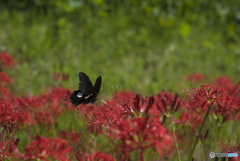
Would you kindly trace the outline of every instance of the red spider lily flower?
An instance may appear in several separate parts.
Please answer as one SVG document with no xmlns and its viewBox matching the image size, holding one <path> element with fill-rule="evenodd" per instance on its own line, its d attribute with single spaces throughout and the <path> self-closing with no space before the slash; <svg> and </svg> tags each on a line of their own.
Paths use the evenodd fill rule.
<svg viewBox="0 0 240 161">
<path fill-rule="evenodd" d="M 17 107 L 13 107 L 11 102 L 6 100 L 2 100 L 1 102 L 0 100 L 0 123 L 3 127 L 5 125 L 3 124 L 10 123 L 17 124 L 17 128 L 18 126 L 19 125 L 24 125 L 26 123 L 30 123 L 30 113 L 29 113 L 25 110 L 21 108 Z"/>
<path fill-rule="evenodd" d="M 98 106 L 93 104 L 90 104 L 86 105 L 78 106 L 74 112 L 73 110 L 73 113 L 75 117 L 78 121 L 82 121 L 87 123 L 88 125 L 88 129 L 89 133 L 96 133 L 94 134 L 102 133 L 107 134 L 110 128 L 117 126 L 117 122 L 121 119 L 122 115 L 120 109 L 113 104 L 107 105 L 109 104 L 104 104 L 104 106 Z M 115 104 L 118 105 L 118 104 L 119 103 Z"/>
<path fill-rule="evenodd" d="M 53 90 L 52 92 L 43 94 L 36 98 L 37 97 L 18 98 L 15 99 L 15 103 L 17 106 L 27 110 L 32 113 L 34 113 L 35 122 L 40 123 L 38 124 L 49 123 L 51 122 L 51 116 L 53 120 L 60 116 L 63 110 L 65 110 L 65 108 L 61 108 L 61 103 L 63 98 L 64 98 L 70 94 L 70 91 L 66 89 L 62 88 L 53 88 Z M 65 107 L 68 104 L 63 102 Z"/>
<path fill-rule="evenodd" d="M 50 94 L 51 100 L 56 103 L 58 103 L 62 101 L 62 99 L 63 99 L 69 96 L 69 94 L 70 96 L 72 92 L 70 90 L 63 88 L 55 88 L 57 87 L 53 88 L 52 92 Z"/>
<path fill-rule="evenodd" d="M 230 144 L 231 143 L 227 141 L 225 137 L 223 141 L 222 139 L 217 140 L 218 144 L 220 145 L 223 150 L 221 151 L 224 153 L 237 153 L 239 158 L 240 154 L 240 142 L 237 138 L 236 135 L 234 140 L 232 137 L 234 144 L 235 142 L 235 146 Z M 239 159 L 240 161 L 240 158 Z"/>
<path fill-rule="evenodd" d="M 28 110 L 30 112 L 31 112 L 37 109 L 38 110 L 39 110 L 41 105 L 42 105 L 42 102 L 34 96 L 30 96 L 32 97 L 20 98 L 15 98 L 15 103 L 18 107 Z"/>
<path fill-rule="evenodd" d="M 54 73 L 53 75 L 54 79 L 58 81 L 62 80 L 63 81 L 67 81 L 69 77 L 69 75 L 67 74 L 62 73 L 64 74 L 56 73 Z"/>
<path fill-rule="evenodd" d="M 31 160 L 35 159 L 48 160 L 48 158 L 53 158 L 57 160 L 64 161 L 65 161 L 69 160 L 67 156 L 71 153 L 71 147 L 68 147 L 68 142 L 61 140 L 63 139 L 57 138 L 45 138 L 38 136 L 36 136 L 35 140 L 31 142 L 29 146 L 25 148 L 25 150 L 26 154 L 23 157 L 23 159 Z"/>
<path fill-rule="evenodd" d="M 237 98 L 230 98 L 228 95 L 228 91 L 224 88 L 211 84 L 205 84 L 207 85 L 202 85 L 200 89 L 199 89 L 195 87 L 194 86 L 193 91 L 189 91 L 188 89 L 185 91 L 184 91 L 186 95 L 190 97 L 193 101 L 193 105 L 196 106 L 201 106 L 202 108 L 206 105 L 208 105 L 217 104 L 219 109 L 222 111 L 227 111 L 229 107 L 233 107 L 235 105 L 236 99 Z"/>
<path fill-rule="evenodd" d="M 76 152 L 75 156 L 78 161 L 84 161 L 84 159 L 81 151 L 77 151 L 77 154 Z"/>
<path fill-rule="evenodd" d="M 135 94 L 133 92 L 127 91 L 120 91 L 122 92 L 118 92 L 114 94 L 113 101 L 123 101 L 132 97 L 134 97 Z"/>
<path fill-rule="evenodd" d="M 66 140 L 70 143 L 74 144 L 78 143 L 76 144 L 80 143 L 80 139 L 78 138 L 81 136 L 73 131 L 71 131 L 70 135 L 69 132 L 65 131 L 61 131 L 59 135 L 59 136 L 65 140 Z"/>
<path fill-rule="evenodd" d="M 122 109 L 121 110 L 123 114 L 127 114 L 136 116 L 137 117 L 143 117 L 141 116 L 146 115 L 150 112 L 150 113 L 157 114 L 149 110 L 155 110 L 155 104 L 154 106 L 155 97 L 153 96 L 148 97 L 150 98 L 144 98 L 139 94 L 136 95 L 136 96 L 129 99 L 125 101 L 126 102 L 122 105 Z"/>
<path fill-rule="evenodd" d="M 13 66 L 13 62 L 12 57 L 5 52 L 1 52 L 3 53 L 0 53 L 0 64 L 4 67 L 2 68 L 9 67 Z"/>
<path fill-rule="evenodd" d="M 58 73 L 54 73 L 53 76 L 56 81 L 60 81 L 60 74 Z"/>
<path fill-rule="evenodd" d="M 5 138 L 3 133 L 0 133 L 1 140 L 0 147 L 1 148 L 0 155 L 0 161 L 4 160 L 4 158 L 8 157 L 6 156 L 10 156 L 17 157 L 11 154 L 17 147 L 17 145 L 19 141 L 19 139 L 15 140 L 13 139 L 9 141 L 7 140 L 9 140 L 8 136 L 6 137 Z"/>
<path fill-rule="evenodd" d="M 89 114 L 85 115 L 84 116 L 87 121 L 89 125 L 88 128 L 90 133 L 94 133 L 92 132 L 99 133 L 97 132 L 106 133 L 104 134 L 108 133 L 109 129 L 113 127 L 117 126 L 117 123 L 122 115 L 121 114 L 120 112 L 115 110 L 109 109 L 107 107 L 103 107 L 97 106 L 97 110 L 96 111 L 92 111 L 92 113 L 87 113 Z"/>
<path fill-rule="evenodd" d="M 2 72 L 0 72 L 0 86 L 2 82 L 9 83 L 10 83 L 11 80 L 10 79 L 7 75 L 6 73 Z"/>
<path fill-rule="evenodd" d="M 200 73 L 194 73 L 190 74 L 187 78 L 187 80 L 192 81 L 199 81 L 200 82 L 204 80 L 204 76 Z"/>
<path fill-rule="evenodd" d="M 108 154 L 106 154 L 100 151 L 97 151 L 95 154 L 94 152 L 93 158 L 91 155 L 87 154 L 83 155 L 85 156 L 83 157 L 82 152 L 78 151 L 75 156 L 78 161 L 114 161 L 115 159 Z M 85 157 L 85 160 L 84 158 Z"/>
<path fill-rule="evenodd" d="M 177 93 L 176 95 L 170 94 L 172 93 L 164 92 L 164 91 L 159 93 L 157 98 L 155 102 L 156 105 L 158 109 L 159 110 L 164 114 L 168 116 L 170 114 L 172 114 L 178 110 L 181 104 L 181 100 L 179 99 Z"/>
<path fill-rule="evenodd" d="M 37 111 L 34 113 L 35 117 L 34 119 L 36 123 L 40 125 L 43 124 L 51 123 L 51 115 L 49 111 Z"/>
<path fill-rule="evenodd" d="M 230 92 L 234 90 L 234 85 L 232 81 L 231 81 L 229 77 L 225 76 L 221 76 L 215 80 L 214 83 L 215 84 L 218 86 L 222 86 L 221 87 L 225 88 Z"/>
<path fill-rule="evenodd" d="M 101 161 L 114 161 L 114 158 L 111 157 L 111 155 L 103 153 L 104 152 L 99 151 L 95 153 L 94 156 L 94 160 Z"/>
<path fill-rule="evenodd" d="M 37 107 L 38 108 L 33 107 L 34 112 L 35 116 L 35 121 L 40 124 L 45 123 L 50 123 L 53 118 L 53 120 L 60 116 L 63 110 L 65 110 L 65 108 L 61 108 L 61 104 L 60 103 L 64 97 L 65 98 L 68 94 L 69 96 L 70 91 L 62 88 L 53 88 L 53 91 L 49 93 L 47 93 L 40 95 L 37 99 L 31 98 L 33 99 L 27 102 L 26 103 L 26 99 L 24 100 L 18 101 L 20 102 L 22 106 L 27 106 L 35 104 Z M 30 105 L 29 103 L 30 102 Z"/>
<path fill-rule="evenodd" d="M 3 98 L 10 98 L 11 96 L 10 92 L 9 91 L 6 87 L 2 86 L 0 86 L 0 96 Z"/>
<path fill-rule="evenodd" d="M 89 133 L 92 134 L 96 134 L 97 135 L 101 133 L 105 134 L 109 131 L 106 130 L 103 130 L 102 126 L 104 125 L 100 124 L 94 124 L 96 125 L 91 124 L 87 126 L 88 130 Z"/>
<path fill-rule="evenodd" d="M 203 120 L 201 116 L 202 115 L 200 115 L 193 111 L 189 112 L 185 112 L 181 113 L 181 114 L 178 121 L 175 122 L 178 124 L 183 124 L 188 125 L 192 128 L 190 129 L 193 130 L 193 126 L 195 127 L 197 125 L 201 125 Z"/>
<path fill-rule="evenodd" d="M 158 152 L 159 156 L 166 155 L 168 155 L 173 147 L 173 139 L 172 135 L 168 134 L 166 129 L 161 125 L 160 120 L 156 117 L 150 120 L 149 116 L 148 117 L 140 118 L 131 119 L 127 121 L 121 121 L 116 129 L 111 129 L 112 132 L 111 135 L 114 139 L 120 140 L 122 141 L 120 145 L 120 147 L 127 156 L 129 152 L 135 151 L 133 150 L 139 149 L 143 152 L 145 150 L 151 147 L 155 149 Z"/>
</svg>

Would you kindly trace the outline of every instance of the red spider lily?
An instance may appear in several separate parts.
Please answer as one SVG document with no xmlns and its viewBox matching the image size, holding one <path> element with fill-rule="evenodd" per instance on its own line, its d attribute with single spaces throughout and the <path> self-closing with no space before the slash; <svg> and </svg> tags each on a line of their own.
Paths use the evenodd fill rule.
<svg viewBox="0 0 240 161">
<path fill-rule="evenodd" d="M 11 96 L 10 92 L 9 91 L 6 87 L 0 86 L 0 96 L 3 98 L 10 98 Z"/>
<path fill-rule="evenodd" d="M 71 152 L 71 147 L 68 147 L 68 142 L 61 140 L 63 139 L 57 138 L 45 138 L 38 136 L 36 136 L 35 140 L 31 142 L 29 146 L 25 148 L 25 150 L 26 154 L 22 156 L 24 160 L 25 159 L 30 160 L 37 159 L 46 160 L 46 161 L 51 158 L 53 158 L 57 160 L 64 161 L 69 160 L 68 157 L 68 156 Z"/>
<path fill-rule="evenodd" d="M 78 151 L 75 156 L 76 156 L 77 160 L 80 161 L 114 161 L 115 159 L 111 157 L 111 155 L 103 153 L 104 152 L 98 151 L 97 152 L 92 155 L 94 156 L 88 155 L 90 154 L 85 154 L 83 158 L 82 152 Z"/>
<path fill-rule="evenodd" d="M 73 131 L 71 131 L 70 135 L 69 132 L 65 131 L 61 131 L 59 135 L 59 136 L 65 140 L 66 140 L 70 143 L 75 144 L 73 143 L 78 143 L 76 144 L 80 143 L 80 141 L 79 136 L 81 136 Z"/>
<path fill-rule="evenodd" d="M 179 108 L 181 104 L 180 98 L 179 100 L 177 93 L 176 95 L 173 95 L 173 94 L 166 92 L 160 92 L 158 95 L 157 99 L 156 99 L 155 103 L 157 107 L 162 113 L 167 115 L 172 114 L 172 113 L 177 111 Z"/>
<path fill-rule="evenodd" d="M 55 119 L 60 116 L 63 110 L 65 110 L 65 108 L 61 108 L 61 103 L 63 98 L 66 98 L 67 95 L 69 95 L 70 91 L 62 88 L 53 88 L 53 90 L 52 92 L 43 94 L 36 98 L 34 97 L 20 98 L 16 98 L 16 101 L 15 101 L 18 106 L 29 111 L 30 112 L 34 114 L 35 122 L 41 124 L 46 123 L 50 123 L 51 121 L 51 119 Z M 66 106 L 67 104 L 65 103 L 64 105 Z"/>
<path fill-rule="evenodd" d="M 50 97 L 53 102 L 58 103 L 63 102 L 65 106 L 67 103 L 70 103 L 68 102 L 61 101 L 63 100 L 63 99 L 68 97 L 72 92 L 69 90 L 62 88 L 55 88 L 57 87 L 53 88 L 52 92 L 50 93 Z"/>
<path fill-rule="evenodd" d="M 127 156 L 129 152 L 135 151 L 133 150 L 139 149 L 143 152 L 145 150 L 151 147 L 155 149 L 158 152 L 159 156 L 165 155 L 169 154 L 173 146 L 173 137 L 167 133 L 167 130 L 163 127 L 162 126 L 159 119 L 157 118 L 150 119 L 149 117 L 145 117 L 143 118 L 139 118 L 131 119 L 127 121 L 121 121 L 116 129 L 111 129 L 112 133 L 111 137 L 115 139 L 123 141 L 120 145 L 120 147 Z"/>
<path fill-rule="evenodd" d="M 126 100 L 124 104 L 120 107 L 122 107 L 121 112 L 124 114 L 133 115 L 137 117 L 142 117 L 143 115 L 147 115 L 149 112 L 155 114 L 157 113 L 154 113 L 155 108 L 154 101 L 155 101 L 155 97 L 154 96 L 150 96 L 148 99 L 146 98 L 141 97 L 141 96 L 142 95 L 138 94 L 134 97 L 129 98 L 131 99 Z M 151 112 L 149 111 L 152 110 Z M 153 110 L 154 112 L 152 112 Z"/>
<path fill-rule="evenodd" d="M 117 123 L 122 115 L 117 111 L 111 110 L 113 109 L 109 109 L 106 107 L 102 107 L 98 106 L 96 111 L 92 111 L 91 115 L 89 112 L 87 115 L 84 115 L 89 125 L 89 132 L 91 133 L 95 132 L 108 133 L 109 129 L 113 127 L 117 126 Z M 104 130 L 102 129 L 104 126 Z"/>
<path fill-rule="evenodd" d="M 42 102 L 40 100 L 33 96 L 29 97 L 23 98 L 15 98 L 15 103 L 17 106 L 27 110 L 30 112 L 31 112 L 37 109 L 39 110 L 41 105 L 42 105 Z"/>
<path fill-rule="evenodd" d="M 25 110 L 21 108 L 17 107 L 13 107 L 11 102 L 6 100 L 0 100 L 0 123 L 3 127 L 5 125 L 3 124 L 10 123 L 17 124 L 17 128 L 19 124 L 20 125 L 24 125 L 26 123 L 30 123 L 30 113 L 29 113 Z"/>
<path fill-rule="evenodd" d="M 51 123 L 51 119 L 52 121 L 51 116 L 51 115 L 49 111 L 37 111 L 33 114 L 35 114 L 35 119 L 34 117 L 35 123 L 41 124 L 39 125 L 44 124 Z"/>
<path fill-rule="evenodd" d="M 53 105 L 49 104 L 48 106 L 45 106 L 44 111 L 38 110 L 35 112 L 34 113 L 35 117 L 34 118 L 36 123 L 41 124 L 45 124 L 50 123 L 55 119 L 60 116 L 61 112 L 62 112 L 59 106 L 60 105 Z"/>
<path fill-rule="evenodd" d="M 5 52 L 1 52 L 3 53 L 0 53 L 0 64 L 1 64 L 3 68 L 8 67 L 9 67 L 13 66 L 13 62 L 12 57 Z"/>
<path fill-rule="evenodd" d="M 7 75 L 6 73 L 2 72 L 0 72 L 0 86 L 2 82 L 9 83 L 10 83 L 11 80 L 10 79 Z"/>
<path fill-rule="evenodd" d="M 82 121 L 87 123 L 89 132 L 92 133 L 98 134 L 99 132 L 102 133 L 107 134 L 109 130 L 111 127 L 115 127 L 117 125 L 117 121 L 119 121 L 122 116 L 122 114 L 120 108 L 118 110 L 118 106 L 116 106 L 113 104 L 107 105 L 109 104 L 104 104 L 104 106 L 98 106 L 93 104 L 90 104 L 86 105 L 78 106 L 76 109 L 76 111 L 73 111 L 73 113 L 75 117 L 78 121 Z M 115 102 L 116 104 L 117 105 L 119 104 Z"/>
<path fill-rule="evenodd" d="M 227 89 L 230 93 L 231 92 L 234 90 L 234 85 L 232 81 L 231 81 L 229 77 L 225 76 L 221 76 L 215 80 L 214 83 L 215 84 L 218 86 L 220 86 Z"/>
<path fill-rule="evenodd" d="M 56 73 L 54 73 L 53 75 L 54 79 L 58 81 L 62 80 L 63 81 L 67 81 L 69 77 L 69 75 L 67 74 L 62 73 L 64 74 Z"/>
<path fill-rule="evenodd" d="M 114 98 L 113 96 L 113 101 L 120 101 L 120 102 L 130 98 L 133 97 L 134 97 L 134 93 L 129 91 L 121 91 L 123 92 L 119 92 L 115 93 Z"/>
<path fill-rule="evenodd" d="M 228 91 L 224 88 L 211 84 L 205 84 L 207 85 L 202 85 L 200 89 L 199 89 L 195 87 L 194 86 L 193 91 L 189 91 L 188 89 L 185 91 L 186 95 L 190 97 L 193 101 L 193 105 L 196 106 L 201 106 L 202 108 L 206 105 L 217 104 L 219 109 L 222 111 L 226 111 L 229 110 L 229 107 L 233 107 L 235 105 L 236 99 L 237 98 L 230 98 L 228 95 Z"/>
<path fill-rule="evenodd" d="M 222 139 L 217 140 L 218 144 L 220 145 L 223 150 L 221 151 L 224 153 L 237 153 L 238 155 L 238 160 L 239 161 L 240 161 L 240 157 L 239 159 L 240 153 L 240 142 L 237 138 L 235 135 L 236 139 L 233 139 L 232 137 L 234 144 L 235 142 L 235 146 L 230 144 L 231 143 L 227 141 L 225 137 L 223 141 Z M 237 158 L 232 158 L 232 161 L 236 161 L 237 159 Z"/>
<path fill-rule="evenodd" d="M 4 158 L 8 157 L 6 156 L 10 156 L 17 157 L 11 154 L 17 147 L 17 145 L 19 141 L 19 139 L 15 140 L 13 139 L 9 141 L 7 140 L 9 140 L 8 136 L 6 137 L 5 138 L 3 133 L 0 133 L 1 140 L 0 149 L 1 147 L 0 155 L 1 159 L 0 157 L 0 161 L 4 160 Z"/>
<path fill-rule="evenodd" d="M 187 78 L 187 80 L 192 81 L 199 81 L 200 82 L 204 80 L 204 76 L 200 73 L 194 73 L 190 74 Z"/>
<path fill-rule="evenodd" d="M 200 115 L 193 111 L 189 112 L 185 112 L 181 113 L 180 118 L 179 116 L 179 120 L 176 121 L 177 124 L 181 124 L 188 125 L 191 127 L 192 133 L 193 131 L 193 127 L 196 127 L 196 125 L 201 125 L 203 120 L 201 116 L 202 115 Z"/>
</svg>

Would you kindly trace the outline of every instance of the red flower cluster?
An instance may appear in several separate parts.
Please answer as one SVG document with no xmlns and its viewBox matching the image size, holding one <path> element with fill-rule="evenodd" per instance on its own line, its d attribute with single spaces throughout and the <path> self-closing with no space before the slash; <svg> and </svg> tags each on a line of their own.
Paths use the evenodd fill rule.
<svg viewBox="0 0 240 161">
<path fill-rule="evenodd" d="M 191 111 L 193 112 L 185 112 L 181 113 L 179 120 L 176 121 L 177 124 L 183 124 L 185 128 L 186 124 L 187 125 L 191 127 L 192 133 L 193 131 L 193 127 L 195 127 L 197 125 L 201 125 L 203 120 L 202 121 L 202 117 L 201 115 L 196 113 L 197 112 Z"/>
<path fill-rule="evenodd" d="M 13 66 L 13 62 L 12 57 L 5 52 L 1 52 L 3 53 L 0 53 L 0 61 L 1 69 L 4 68 L 8 67 L 12 67 Z"/>
<path fill-rule="evenodd" d="M 121 150 L 125 152 L 126 156 L 128 153 L 137 149 L 141 149 L 143 151 L 151 147 L 155 149 L 158 152 L 159 156 L 165 155 L 169 154 L 173 146 L 173 137 L 167 133 L 167 131 L 161 124 L 159 119 L 157 118 L 144 117 L 142 118 L 131 119 L 129 120 L 120 122 L 117 128 L 116 129 L 112 129 L 112 133 L 111 137 L 115 139 L 120 140 L 123 142 L 120 146 Z"/>
<path fill-rule="evenodd" d="M 3 53 L 0 53 L 0 94 L 1 98 L 9 98 L 11 96 L 10 93 L 6 87 L 6 84 L 10 83 L 11 79 L 8 77 L 6 73 L 2 72 L 3 69 L 7 67 L 11 67 L 13 64 L 12 58 L 5 52 L 1 52 Z"/>
<path fill-rule="evenodd" d="M 36 98 L 35 97 L 17 98 L 16 99 L 16 103 L 20 108 L 25 109 L 29 112 L 33 113 L 34 115 L 33 119 L 33 123 L 43 124 L 46 123 L 50 123 L 52 119 L 53 120 L 60 116 L 60 115 L 65 108 L 61 108 L 61 103 L 63 98 L 65 98 L 69 95 L 70 91 L 62 88 L 54 88 L 52 92 L 45 94 L 43 94 Z M 65 103 L 65 107 L 67 104 L 68 103 Z"/>
<path fill-rule="evenodd" d="M 61 140 L 63 139 L 57 138 L 44 138 L 37 135 L 34 141 L 31 142 L 29 146 L 25 148 L 25 152 L 27 153 L 21 156 L 24 159 L 31 160 L 35 159 L 48 160 L 47 158 L 53 158 L 61 161 L 65 161 L 69 160 L 68 157 L 69 154 L 70 156 L 71 148 L 72 147 L 68 147 L 68 142 Z"/>
<path fill-rule="evenodd" d="M 136 117 L 142 117 L 148 115 L 148 113 L 157 114 L 154 112 L 156 112 L 154 104 L 155 98 L 154 96 L 150 96 L 149 98 L 144 98 L 139 94 L 138 94 L 134 97 L 130 97 L 130 99 L 126 100 L 122 106 L 121 113 L 123 114 L 130 115 L 134 115 Z"/>
<path fill-rule="evenodd" d="M 239 161 L 240 159 L 240 142 L 237 138 L 237 136 L 235 140 L 234 138 L 233 141 L 235 144 L 235 145 L 230 144 L 230 142 L 228 142 L 224 137 L 224 140 L 221 139 L 217 140 L 218 144 L 220 145 L 223 150 L 220 150 L 224 153 L 237 153 L 238 155 L 238 159 L 236 158 L 232 158 L 232 160 L 230 161 L 237 161 L 237 160 Z"/>
<path fill-rule="evenodd" d="M 73 131 L 72 130 L 70 134 L 68 131 L 61 131 L 59 135 L 61 138 L 67 141 L 71 144 L 75 144 L 78 145 L 80 144 L 80 138 L 79 137 L 81 136 Z M 74 146 L 76 145 L 72 145 Z"/>
<path fill-rule="evenodd" d="M 85 118 L 88 120 L 89 124 L 89 131 L 90 133 L 99 132 L 107 134 L 110 129 L 111 128 L 115 127 L 121 116 L 121 115 L 122 114 L 117 111 L 110 110 L 103 107 L 96 107 L 99 108 L 98 111 L 94 111 L 92 114 L 92 118 L 90 115 L 85 115 Z M 101 128 L 104 127 L 104 130 Z"/>
<path fill-rule="evenodd" d="M 204 80 L 204 76 L 200 73 L 194 73 L 190 74 L 187 78 L 187 80 L 192 81 L 196 81 L 200 82 Z"/>
<path fill-rule="evenodd" d="M 11 80 L 10 79 L 7 75 L 6 73 L 2 72 L 0 72 L 0 84 L 7 83 L 5 84 L 10 83 Z"/>
<path fill-rule="evenodd" d="M 31 122 L 30 115 L 27 111 L 19 107 L 14 107 L 12 106 L 12 102 L 7 100 L 0 100 L 0 122 L 1 126 L 4 126 L 5 124 L 12 123 L 17 125 L 18 128 L 18 125 L 23 125 Z"/>
<path fill-rule="evenodd" d="M 228 95 L 228 91 L 224 88 L 217 86 L 213 84 L 205 84 L 207 85 L 202 85 L 200 89 L 199 89 L 195 87 L 194 86 L 193 91 L 189 91 L 188 89 L 184 92 L 194 101 L 192 102 L 194 106 L 201 106 L 202 108 L 206 105 L 218 104 L 216 105 L 218 105 L 219 110 L 224 111 L 229 108 L 234 106 L 236 101 L 234 98 L 230 98 Z"/>
<path fill-rule="evenodd" d="M 164 91 L 159 93 L 155 103 L 159 111 L 160 109 L 161 113 L 168 115 L 173 113 L 174 112 L 178 111 L 178 110 L 180 107 L 181 103 L 180 98 L 179 100 L 177 93 L 176 95 L 170 94 L 172 93 L 164 92 Z"/>
<path fill-rule="evenodd" d="M 86 153 L 83 158 L 82 152 L 78 151 L 75 156 L 76 156 L 77 160 L 80 161 L 114 161 L 115 159 L 111 157 L 111 156 L 100 151 L 97 152 L 92 155 L 94 156 L 89 155 L 91 154 Z"/>
<path fill-rule="evenodd" d="M 0 146 L 0 150 L 1 148 L 0 155 L 0 161 L 3 161 L 7 156 L 11 156 L 16 157 L 16 156 L 11 154 L 17 147 L 17 145 L 19 141 L 19 139 L 14 140 L 14 139 L 9 138 L 9 135 L 6 137 L 5 138 L 3 133 L 0 133 L 0 139 L 1 137 L 0 143 L 1 141 Z"/>
<path fill-rule="evenodd" d="M 55 74 L 53 75 L 55 80 L 60 81 L 67 81 L 69 77 L 69 75 L 67 74 L 62 73 L 64 74 L 57 73 L 53 73 Z"/>
<path fill-rule="evenodd" d="M 232 81 L 228 78 L 230 77 L 225 76 L 221 76 L 215 80 L 214 83 L 215 84 L 218 86 L 222 87 L 228 90 L 230 94 L 231 93 L 234 92 L 234 91 L 236 88 Z"/>
<path fill-rule="evenodd" d="M 162 91 L 157 96 L 143 97 L 139 94 L 135 95 L 131 92 L 126 92 L 115 93 L 112 100 L 106 102 L 94 104 L 81 105 L 76 108 L 69 102 L 61 100 L 70 96 L 71 92 L 63 88 L 55 88 L 51 91 L 37 96 L 21 97 L 17 97 L 11 94 L 6 87 L 11 81 L 7 74 L 3 72 L 4 68 L 13 65 L 12 58 L 4 52 L 0 54 L 0 63 L 1 67 L 0 72 L 0 128 L 3 129 L 0 135 L 2 139 L 0 146 L 0 160 L 16 155 L 18 159 L 31 160 L 71 160 L 74 152 L 77 160 L 82 161 L 97 161 L 130 160 L 132 156 L 132 152 L 138 150 L 138 160 L 144 160 L 143 152 L 153 151 L 161 157 L 164 155 L 169 156 L 172 151 L 174 140 L 176 149 L 185 148 L 180 145 L 188 144 L 186 139 L 192 135 L 189 131 L 194 131 L 198 129 L 198 125 L 202 125 L 197 136 L 202 144 L 208 135 L 208 130 L 202 138 L 203 125 L 207 124 L 206 117 L 212 114 L 218 124 L 219 118 L 217 112 L 221 111 L 221 123 L 225 123 L 228 120 L 235 120 L 240 119 L 240 112 L 239 108 L 240 101 L 239 92 L 229 79 L 224 77 L 220 78 L 214 82 L 218 85 L 210 84 L 202 85 L 200 89 L 194 87 L 190 92 L 188 89 L 184 92 L 191 98 L 183 101 L 177 95 Z M 57 119 L 63 114 L 66 109 L 70 110 L 78 120 L 83 121 L 87 124 L 89 133 L 94 135 L 85 135 L 87 130 L 83 131 L 81 126 L 76 134 L 72 129 L 75 125 L 68 126 L 69 131 L 61 131 L 63 126 L 68 123 L 66 117 L 62 119 Z M 25 147 L 25 153 L 20 153 L 17 148 L 18 139 L 13 140 L 15 131 L 19 133 L 29 133 L 30 146 Z M 227 142 L 219 142 L 223 149 L 229 152 L 239 152 L 239 145 L 232 146 Z M 195 80 L 199 81 L 203 80 L 202 74 L 194 74 L 189 76 L 189 80 Z M 55 80 L 66 80 L 68 76 L 54 73 Z M 95 149 L 106 148 L 109 144 L 109 148 L 103 151 L 111 151 L 111 156 Z M 53 138 L 43 137 L 52 133 L 57 137 Z M 198 108 L 195 107 L 205 107 L 212 104 L 214 108 Z M 104 144 L 98 144 L 98 135 Z M 35 141 L 30 139 L 37 134 Z M 57 120 L 65 120 L 59 124 Z M 168 133 L 170 127 L 173 134 Z M 229 91 L 233 94 L 229 97 Z M 184 128 L 189 125 L 192 128 Z M 179 152 L 184 153 L 185 149 Z M 169 121 L 164 119 L 169 117 Z M 23 128 L 18 128 L 20 124 Z M 7 133 L 6 138 L 3 133 Z M 20 146 L 24 145 L 20 142 Z M 207 109 L 207 115 L 205 115 Z M 92 154 L 87 153 L 92 152 Z"/>
</svg>

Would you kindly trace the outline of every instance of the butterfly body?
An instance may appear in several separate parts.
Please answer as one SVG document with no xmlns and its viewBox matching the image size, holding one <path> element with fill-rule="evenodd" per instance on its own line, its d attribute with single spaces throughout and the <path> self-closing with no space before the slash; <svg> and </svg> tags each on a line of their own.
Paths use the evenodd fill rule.
<svg viewBox="0 0 240 161">
<path fill-rule="evenodd" d="M 101 76 L 98 77 L 94 86 L 93 86 L 91 81 L 87 75 L 85 73 L 81 72 L 79 74 L 79 78 L 80 82 L 79 85 L 79 89 L 75 91 L 71 94 L 69 98 L 73 105 L 77 106 L 78 105 L 82 103 L 84 104 L 93 103 L 97 100 L 97 94 L 99 93 L 101 85 Z"/>
</svg>

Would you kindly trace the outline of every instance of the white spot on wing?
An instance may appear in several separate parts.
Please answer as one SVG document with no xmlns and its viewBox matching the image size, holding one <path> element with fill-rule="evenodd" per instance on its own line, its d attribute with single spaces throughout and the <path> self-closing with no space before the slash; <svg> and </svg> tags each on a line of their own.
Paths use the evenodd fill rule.
<svg viewBox="0 0 240 161">
<path fill-rule="evenodd" d="M 81 98 L 83 95 L 80 91 L 77 95 L 78 98 Z"/>
<path fill-rule="evenodd" d="M 85 97 L 85 99 L 87 99 L 94 94 L 91 94 Z"/>
</svg>

